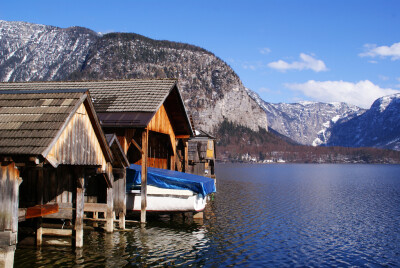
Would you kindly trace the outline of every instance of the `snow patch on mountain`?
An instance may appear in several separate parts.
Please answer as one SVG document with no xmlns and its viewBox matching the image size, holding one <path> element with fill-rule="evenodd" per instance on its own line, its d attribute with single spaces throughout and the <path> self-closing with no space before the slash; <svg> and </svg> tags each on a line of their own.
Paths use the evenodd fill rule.
<svg viewBox="0 0 400 268">
<path fill-rule="evenodd" d="M 339 121 L 327 130 L 326 139 L 323 143 L 324 145 L 333 146 L 360 147 L 373 147 L 397 150 L 400 149 L 400 93 L 379 98 L 374 102 L 369 110 L 362 114 L 352 118 L 349 120 Z"/>
<path fill-rule="evenodd" d="M 98 35 L 91 30 L 79 27 L 73 27 L 65 29 L 51 26 L 21 22 L 9 22 L 0 20 L 0 81 L 6 82 L 13 81 L 57 80 L 63 79 L 64 75 L 77 69 L 84 61 L 90 46 L 97 40 Z"/>
<path fill-rule="evenodd" d="M 248 94 L 255 100 L 266 113 L 268 118 L 268 126 L 281 134 L 286 136 L 302 144 L 317 146 L 324 143 L 328 137 L 329 133 L 326 132 L 332 125 L 345 118 L 353 117 L 366 111 L 356 106 L 337 102 L 325 103 L 310 101 L 304 101 L 297 103 L 277 103 L 275 104 L 266 102 L 256 93 L 247 88 Z"/>
</svg>

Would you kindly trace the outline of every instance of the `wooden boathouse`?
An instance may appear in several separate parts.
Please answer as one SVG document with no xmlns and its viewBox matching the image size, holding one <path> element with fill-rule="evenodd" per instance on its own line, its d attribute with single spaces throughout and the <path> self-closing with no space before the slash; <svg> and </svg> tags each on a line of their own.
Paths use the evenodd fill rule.
<svg viewBox="0 0 400 268">
<path fill-rule="evenodd" d="M 83 246 L 83 226 L 84 212 L 92 212 L 103 211 L 107 221 L 105 230 L 113 232 L 113 186 L 114 182 L 112 166 L 115 160 L 96 115 L 89 92 L 85 89 L 41 90 L 4 90 L 2 83 L 0 93 L 0 161 L 1 165 L 0 182 L 1 201 L 0 212 L 0 251 L 5 257 L 0 259 L 6 265 L 12 257 L 17 241 L 18 222 L 34 223 L 36 231 L 36 244 L 41 245 L 43 236 L 50 235 L 72 236 L 76 247 Z M 63 229 L 45 228 L 45 223 L 49 219 L 69 219 L 73 227 Z"/>
<path fill-rule="evenodd" d="M 205 132 L 197 129 L 196 128 L 194 137 L 190 138 L 188 147 L 189 149 L 188 155 L 189 163 L 189 168 L 188 172 L 192 174 L 209 177 L 215 179 L 215 164 L 216 144 L 215 142 L 216 138 Z"/>
<path fill-rule="evenodd" d="M 155 79 L 141 80 L 132 80 L 85 81 L 75 82 L 31 82 L 9 83 L 0 83 L 0 89 L 11 90 L 36 90 L 73 89 L 89 89 L 93 104 L 103 130 L 107 134 L 115 134 L 130 164 L 141 164 L 142 159 L 138 145 L 141 149 L 144 132 L 149 132 L 146 140 L 148 144 L 148 166 L 185 172 L 188 164 L 188 139 L 193 136 L 192 126 L 175 79 Z"/>
<path fill-rule="evenodd" d="M 38 82 L 0 83 L 0 89 L 7 90 L 38 90 L 73 89 L 88 89 L 90 94 L 93 105 L 104 133 L 115 136 L 129 163 L 141 165 L 145 161 L 144 168 L 151 167 L 174 170 L 185 172 L 189 172 L 188 143 L 189 138 L 193 136 L 192 126 L 185 108 L 181 95 L 177 86 L 177 80 L 169 79 L 151 79 L 147 80 L 122 80 L 67 82 Z M 123 225 L 125 208 L 121 207 L 116 213 Z M 122 171 L 115 175 L 125 179 Z M 123 204 L 114 199 L 114 203 Z M 141 192 L 146 195 L 146 188 Z"/>
</svg>

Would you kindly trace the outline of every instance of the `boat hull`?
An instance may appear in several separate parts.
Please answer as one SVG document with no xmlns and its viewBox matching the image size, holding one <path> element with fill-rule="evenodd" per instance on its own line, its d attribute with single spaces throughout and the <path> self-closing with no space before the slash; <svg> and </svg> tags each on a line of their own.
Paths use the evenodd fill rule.
<svg viewBox="0 0 400 268">
<path fill-rule="evenodd" d="M 183 212 L 194 211 L 203 211 L 206 205 L 206 198 L 201 195 L 188 190 L 184 190 L 164 189 L 152 186 L 148 186 L 147 200 L 147 204 L 146 211 L 156 211 L 160 212 L 167 211 Z M 127 193 L 127 210 L 140 211 L 141 209 L 141 196 L 140 191 L 136 190 Z"/>
</svg>

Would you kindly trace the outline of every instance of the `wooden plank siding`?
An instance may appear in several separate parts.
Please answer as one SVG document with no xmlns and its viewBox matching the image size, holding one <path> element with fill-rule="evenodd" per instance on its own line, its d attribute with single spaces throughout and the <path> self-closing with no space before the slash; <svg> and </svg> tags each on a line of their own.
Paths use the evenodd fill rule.
<svg viewBox="0 0 400 268">
<path fill-rule="evenodd" d="M 175 162 L 176 150 L 176 136 L 169 117 L 166 110 L 164 105 L 161 105 L 153 117 L 148 125 L 148 130 L 150 131 L 149 142 L 149 157 L 148 161 L 149 167 L 152 167 L 166 169 L 170 168 L 170 169 L 174 170 L 175 165 L 170 164 Z M 169 136 L 169 145 L 164 136 L 157 133 L 165 134 Z"/>
<path fill-rule="evenodd" d="M 59 138 L 45 157 L 52 165 L 56 167 L 61 164 L 78 165 L 82 165 L 101 166 L 103 171 L 105 171 L 107 162 L 105 158 L 101 147 L 84 104 L 82 103 L 74 115 L 69 123 L 65 128 Z"/>
<path fill-rule="evenodd" d="M 20 208 L 26 208 L 49 203 L 73 203 L 73 199 L 75 186 L 75 182 L 76 178 L 72 172 L 71 167 L 61 165 L 56 169 L 51 167 L 45 168 L 30 168 L 23 172 L 23 181 L 20 187 Z M 44 190 L 38 191 L 38 184 L 47 186 L 42 188 Z"/>
</svg>

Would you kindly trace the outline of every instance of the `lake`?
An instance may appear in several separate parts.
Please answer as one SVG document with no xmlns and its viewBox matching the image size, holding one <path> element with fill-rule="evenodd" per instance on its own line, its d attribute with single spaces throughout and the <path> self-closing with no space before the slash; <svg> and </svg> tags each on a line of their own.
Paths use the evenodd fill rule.
<svg viewBox="0 0 400 268">
<path fill-rule="evenodd" d="M 151 222 L 144 228 L 134 225 L 128 226 L 129 230 L 110 234 L 94 231 L 85 231 L 84 245 L 82 249 L 75 250 L 68 247 L 45 247 L 41 249 L 19 246 L 15 254 L 15 267 L 36 267 L 59 266 L 92 267 L 104 266 L 115 267 L 193 266 L 198 267 L 247 267 L 346 266 L 393 267 L 400 266 L 400 165 L 343 165 L 277 164 L 266 165 L 250 164 L 220 164 L 216 166 L 217 184 L 217 192 L 212 203 L 212 209 L 203 223 L 161 222 Z"/>
</svg>

